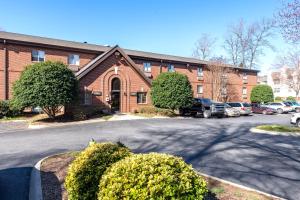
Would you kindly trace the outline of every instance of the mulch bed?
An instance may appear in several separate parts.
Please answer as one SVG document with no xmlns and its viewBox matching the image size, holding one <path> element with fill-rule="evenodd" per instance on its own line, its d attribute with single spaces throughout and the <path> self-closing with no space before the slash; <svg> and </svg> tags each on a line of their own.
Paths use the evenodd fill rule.
<svg viewBox="0 0 300 200">
<path fill-rule="evenodd" d="M 78 153 L 72 152 L 50 157 L 43 161 L 41 165 L 41 176 L 43 199 L 46 200 L 68 200 L 67 193 L 64 186 L 64 182 L 69 164 L 73 161 Z M 205 178 L 208 184 L 209 193 L 206 200 L 264 200 L 277 200 L 274 198 L 268 197 L 264 195 L 255 192 L 242 189 L 219 181 L 211 178 Z"/>
</svg>

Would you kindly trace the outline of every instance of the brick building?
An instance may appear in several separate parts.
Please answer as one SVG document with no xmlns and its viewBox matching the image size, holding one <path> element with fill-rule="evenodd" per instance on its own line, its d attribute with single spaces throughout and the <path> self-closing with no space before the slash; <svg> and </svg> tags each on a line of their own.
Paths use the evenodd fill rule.
<svg viewBox="0 0 300 200">
<path fill-rule="evenodd" d="M 175 71 L 187 75 L 191 83 L 195 97 L 206 97 L 210 98 L 212 94 L 211 74 L 207 67 L 209 63 L 198 59 L 160 54 L 124 49 L 117 46 L 112 47 L 83 43 L 48 38 L 5 32 L 0 32 L 0 100 L 11 98 L 12 86 L 26 66 L 36 62 L 42 62 L 48 60 L 65 62 L 76 75 L 79 80 L 81 93 L 83 97 L 81 102 L 86 105 L 103 105 L 122 112 L 130 112 L 142 106 L 151 104 L 150 95 L 151 81 L 161 73 L 169 71 Z M 251 89 L 257 84 L 257 70 L 244 69 L 231 66 L 226 67 L 231 68 L 230 73 L 226 76 L 228 83 L 225 93 L 228 101 L 240 101 L 249 102 Z"/>
</svg>

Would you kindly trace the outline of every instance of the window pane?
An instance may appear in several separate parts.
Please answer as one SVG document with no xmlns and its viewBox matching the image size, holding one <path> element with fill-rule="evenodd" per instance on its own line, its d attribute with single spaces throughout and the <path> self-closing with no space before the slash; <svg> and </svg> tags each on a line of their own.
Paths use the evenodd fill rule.
<svg viewBox="0 0 300 200">
<path fill-rule="evenodd" d="M 80 61 L 79 55 L 74 54 L 70 54 L 72 55 L 69 55 L 68 60 L 68 64 L 73 65 L 79 65 Z"/>
<path fill-rule="evenodd" d="M 38 61 L 38 51 L 36 50 L 32 50 L 32 61 Z"/>
<path fill-rule="evenodd" d="M 203 86 L 201 85 L 197 85 L 197 92 L 198 94 L 202 94 L 203 92 Z"/>
<path fill-rule="evenodd" d="M 137 103 L 140 104 L 145 104 L 146 102 L 146 92 L 138 92 L 137 95 Z"/>
<path fill-rule="evenodd" d="M 174 72 L 175 70 L 174 65 L 169 64 L 168 67 L 168 72 Z"/>
</svg>

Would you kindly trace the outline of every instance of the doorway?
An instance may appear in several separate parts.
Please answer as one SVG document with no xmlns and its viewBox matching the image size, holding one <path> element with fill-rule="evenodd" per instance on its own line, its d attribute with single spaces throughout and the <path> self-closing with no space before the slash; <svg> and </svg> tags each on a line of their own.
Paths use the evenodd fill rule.
<svg viewBox="0 0 300 200">
<path fill-rule="evenodd" d="M 120 110 L 120 80 L 119 78 L 113 78 L 111 82 L 111 110 L 114 112 L 119 112 Z"/>
</svg>

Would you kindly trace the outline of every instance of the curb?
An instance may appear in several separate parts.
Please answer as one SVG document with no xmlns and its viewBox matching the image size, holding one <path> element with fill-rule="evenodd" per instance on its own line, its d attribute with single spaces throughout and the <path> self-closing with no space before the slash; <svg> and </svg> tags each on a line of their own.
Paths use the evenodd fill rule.
<svg viewBox="0 0 300 200">
<path fill-rule="evenodd" d="M 300 133 L 298 132 L 284 132 L 268 131 L 255 128 L 251 128 L 250 131 L 250 132 L 255 133 L 260 133 L 273 135 L 277 135 L 290 136 L 299 137 L 300 135 Z"/>
<path fill-rule="evenodd" d="M 63 152 L 65 153 L 60 153 L 51 155 L 43 158 L 36 163 L 32 170 L 30 179 L 29 194 L 29 200 L 43 200 L 42 190 L 41 179 L 41 175 L 40 171 L 41 163 L 48 158 L 62 154 L 67 153 L 68 152 Z M 197 171 L 198 174 L 204 177 L 213 179 L 226 184 L 230 185 L 249 191 L 258 193 L 268 197 L 273 198 L 279 200 L 286 200 L 286 199 L 270 194 L 263 192 L 259 190 L 255 189 L 242 185 L 225 180 L 209 175 Z"/>
<path fill-rule="evenodd" d="M 30 180 L 29 193 L 29 200 L 43 200 L 42 190 L 41 183 L 41 179 L 40 168 L 42 161 L 48 158 L 49 157 L 45 157 L 37 162 L 33 168 L 31 172 Z"/>
<path fill-rule="evenodd" d="M 242 185 L 235 183 L 222 179 L 212 176 L 199 172 L 198 173 L 198 174 L 204 177 L 213 179 L 226 184 L 231 185 L 235 187 L 242 188 L 240 189 L 246 190 L 251 192 L 255 192 L 257 193 L 268 197 L 273 198 L 277 200 L 288 200 L 268 193 L 263 192 L 259 190 L 255 189 Z"/>
</svg>

